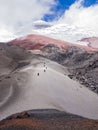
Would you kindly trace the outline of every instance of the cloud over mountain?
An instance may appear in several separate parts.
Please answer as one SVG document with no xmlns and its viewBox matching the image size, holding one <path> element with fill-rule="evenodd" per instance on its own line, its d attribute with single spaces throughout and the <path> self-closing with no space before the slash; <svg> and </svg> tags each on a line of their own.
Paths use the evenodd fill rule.
<svg viewBox="0 0 98 130">
<path fill-rule="evenodd" d="M 18 30 L 21 26 L 25 26 L 27 24 L 31 23 L 36 20 L 38 20 L 42 18 L 43 18 L 43 17 L 47 12 L 48 14 L 52 13 L 51 8 L 53 6 L 56 4 L 54 0 L 48 0 L 50 1 L 44 0 L 28 0 L 30 1 L 26 0 L 0 0 L 0 31 L 1 29 L 1 28 L 5 30 L 11 31 L 12 32 L 16 32 L 16 30 Z M 2 33 L 1 31 L 0 33 Z"/>
<path fill-rule="evenodd" d="M 98 28 L 98 23 L 97 25 L 98 17 L 98 12 L 97 14 L 98 10 L 98 4 L 92 5 L 88 7 L 85 7 L 83 6 L 84 0 L 80 0 L 78 1 L 77 1 L 73 4 L 71 5 L 69 9 L 65 11 L 65 12 L 58 21 L 58 22 L 62 23 L 66 23 L 70 25 L 72 25 L 86 29 L 88 29 L 88 28 L 98 34 L 97 32 Z"/>
</svg>

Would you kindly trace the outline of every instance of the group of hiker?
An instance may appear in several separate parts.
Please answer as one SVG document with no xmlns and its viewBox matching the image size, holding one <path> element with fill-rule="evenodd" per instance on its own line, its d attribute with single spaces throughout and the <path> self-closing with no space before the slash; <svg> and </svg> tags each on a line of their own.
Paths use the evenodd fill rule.
<svg viewBox="0 0 98 130">
<path fill-rule="evenodd" d="M 45 73 L 47 68 L 45 62 L 44 63 L 44 67 L 45 67 L 44 71 Z M 39 76 L 39 73 L 36 74 Z"/>
</svg>

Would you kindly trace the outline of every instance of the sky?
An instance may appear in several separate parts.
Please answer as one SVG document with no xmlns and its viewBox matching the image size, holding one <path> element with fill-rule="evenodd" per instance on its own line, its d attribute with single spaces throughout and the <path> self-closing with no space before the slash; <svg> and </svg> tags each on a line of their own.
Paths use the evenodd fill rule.
<svg viewBox="0 0 98 130">
<path fill-rule="evenodd" d="M 46 14 L 43 19 L 43 20 L 47 21 L 51 21 L 55 19 L 58 19 L 65 11 L 65 10 L 69 9 L 69 7 L 76 1 L 74 0 L 55 0 L 55 1 L 57 4 L 52 8 L 53 12 L 53 14 Z"/>
<path fill-rule="evenodd" d="M 55 12 L 52 14 L 47 14 L 49 15 L 46 14 L 43 19 L 46 21 L 51 21 L 55 19 L 56 17 L 57 19 L 61 16 L 62 16 L 63 13 L 70 8 L 70 6 L 76 2 L 76 0 L 55 0 L 57 3 L 57 5 L 56 5 L 51 9 Z M 82 2 L 82 6 L 86 8 L 88 8 L 88 7 L 96 5 L 98 2 L 97 0 L 85 0 L 83 1 Z"/>
<path fill-rule="evenodd" d="M 53 23 L 53 22 L 62 24 L 66 23 L 65 24 L 76 26 L 79 27 L 88 28 L 92 31 L 96 31 L 94 32 L 97 33 L 98 27 L 97 20 L 98 22 L 98 0 L 28 0 L 0 0 L 0 41 L 7 40 L 5 39 L 10 40 L 10 39 L 15 37 L 22 28 L 28 27 L 27 32 L 29 33 L 28 29 L 29 31 L 34 21 L 41 20 L 42 20 Z"/>
</svg>

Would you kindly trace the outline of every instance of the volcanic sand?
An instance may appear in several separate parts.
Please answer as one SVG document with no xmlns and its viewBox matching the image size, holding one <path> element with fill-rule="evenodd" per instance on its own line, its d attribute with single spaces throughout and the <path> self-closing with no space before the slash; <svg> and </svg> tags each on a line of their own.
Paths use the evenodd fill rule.
<svg viewBox="0 0 98 130">
<path fill-rule="evenodd" d="M 2 81 L 0 86 L 6 86 L 3 91 L 3 87 L 2 88 L 2 92 L 0 88 L 0 120 L 12 114 L 23 111 L 33 109 L 47 109 L 51 108 L 52 109 L 56 109 L 75 114 L 80 115 L 84 117 L 95 119 L 98 119 L 98 95 L 93 92 L 87 88 L 81 85 L 76 81 L 73 80 L 68 77 L 68 73 L 67 68 L 63 67 L 60 65 L 54 62 L 44 59 L 33 59 L 31 63 L 29 65 L 17 70 L 18 71 L 14 72 L 11 79 L 6 79 L 6 82 Z"/>
</svg>

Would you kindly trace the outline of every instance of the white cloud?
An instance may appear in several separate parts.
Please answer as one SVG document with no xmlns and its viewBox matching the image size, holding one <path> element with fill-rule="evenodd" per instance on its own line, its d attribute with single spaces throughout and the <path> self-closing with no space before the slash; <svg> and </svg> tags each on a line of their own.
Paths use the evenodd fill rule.
<svg viewBox="0 0 98 130">
<path fill-rule="evenodd" d="M 56 4 L 54 0 L 0 0 L 0 30 L 1 30 L 4 28 L 4 30 L 6 29 L 7 31 L 16 32 L 21 26 L 25 26 L 26 24 L 33 23 L 33 21 L 41 19 L 46 14 L 52 13 L 51 11 L 51 7 Z M 0 31 L 0 32 L 1 34 L 2 32 Z"/>
<path fill-rule="evenodd" d="M 98 34 L 98 5 L 96 5 L 88 7 L 83 7 L 82 4 L 83 0 L 81 0 L 76 2 L 68 9 L 70 10 L 65 11 L 64 15 L 58 20 L 58 23 L 64 23 L 69 25 L 72 26 L 72 25 L 80 28 L 84 28 L 86 32 L 86 29 L 88 29 L 92 31 L 93 31 Z"/>
<path fill-rule="evenodd" d="M 17 34 L 17 36 L 25 35 L 33 32 L 33 26 L 32 26 L 34 21 L 39 20 L 46 14 L 53 13 L 52 11 L 51 13 L 51 7 L 52 7 L 56 4 L 55 1 L 56 0 L 0 0 L 0 41 L 3 41 L 15 38 Z M 42 29 L 42 33 L 43 35 L 47 35 L 47 33 L 49 33 L 48 36 L 51 36 L 53 32 L 53 37 L 57 37 L 62 40 L 62 39 L 70 41 L 70 39 L 74 41 L 76 41 L 81 38 L 83 37 L 92 36 L 98 36 L 98 23 L 97 25 L 98 19 L 98 5 L 96 5 L 88 7 L 87 8 L 82 6 L 82 4 L 84 0 L 78 0 L 72 5 L 71 5 L 69 9 L 60 17 L 58 21 L 56 20 L 50 23 L 50 24 L 54 24 L 53 30 L 51 33 L 52 27 L 48 28 L 48 31 L 46 27 L 46 30 Z M 41 34 L 41 30 L 39 30 L 40 35 Z M 60 26 L 57 25 L 60 24 Z"/>
<path fill-rule="evenodd" d="M 87 43 L 83 43 L 79 41 L 81 39 L 86 37 L 90 37 L 97 36 L 98 38 L 98 4 L 97 4 L 93 6 L 87 7 L 83 7 L 83 4 L 84 0 L 77 0 L 74 4 L 70 6 L 70 8 L 66 11 L 65 12 L 59 19 L 60 20 L 54 20 L 53 23 L 50 23 L 54 26 L 49 27 L 49 28 L 33 30 L 34 33 L 45 35 L 51 37 L 62 40 L 74 43 L 80 44 L 87 45 Z"/>
</svg>

